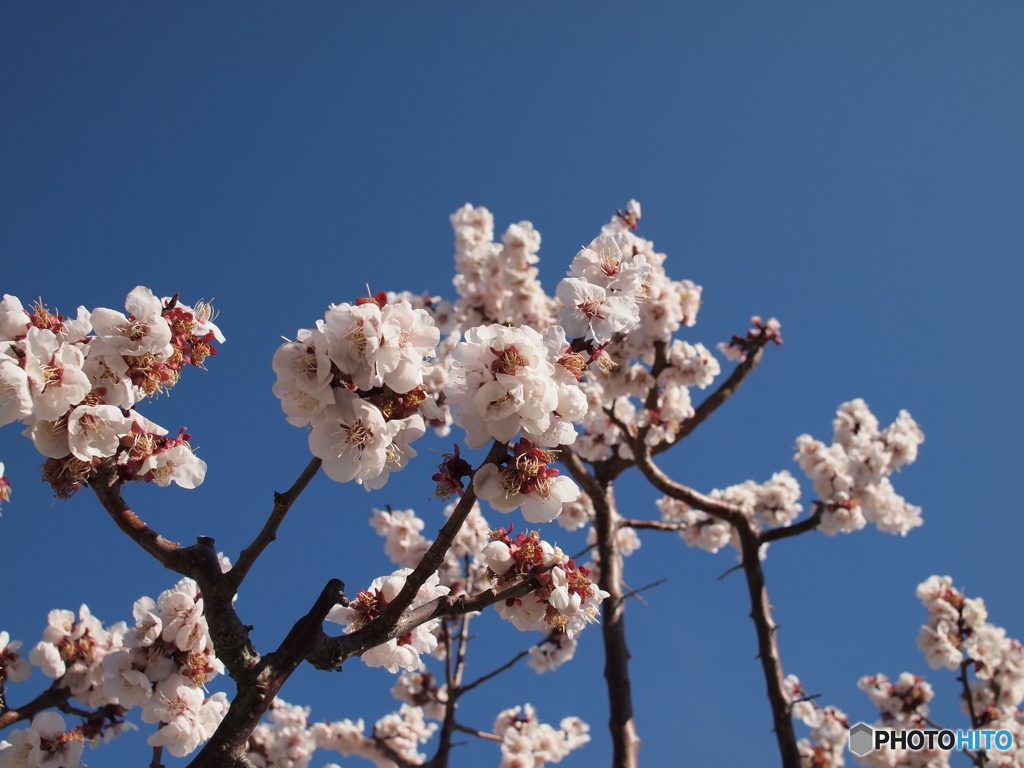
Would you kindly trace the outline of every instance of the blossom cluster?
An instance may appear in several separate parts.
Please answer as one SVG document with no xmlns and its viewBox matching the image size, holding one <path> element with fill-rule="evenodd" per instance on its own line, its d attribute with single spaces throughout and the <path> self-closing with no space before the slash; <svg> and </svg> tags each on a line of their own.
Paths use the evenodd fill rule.
<svg viewBox="0 0 1024 768">
<path fill-rule="evenodd" d="M 510 530 L 501 528 L 491 533 L 492 541 L 484 548 L 483 556 L 499 587 L 525 575 L 536 575 L 542 587 L 520 598 L 511 598 L 495 605 L 503 619 L 511 621 L 516 628 L 522 631 L 552 629 L 563 631 L 571 638 L 588 624 L 597 622 L 601 601 L 609 595 L 594 584 L 587 568 L 579 566 L 559 549 L 542 540 L 538 532 L 521 533 L 512 539 Z"/>
<path fill-rule="evenodd" d="M 933 576 L 918 587 L 917 594 L 928 611 L 928 622 L 921 627 L 917 643 L 933 670 L 943 666 L 949 669 L 956 669 L 966 662 L 977 679 L 971 686 L 974 710 L 984 724 L 1007 723 L 1022 716 L 1021 704 L 1024 700 L 1024 648 L 1020 641 L 1007 637 L 1006 630 L 987 621 L 988 613 L 982 598 L 968 598 L 952 586 L 952 578 Z"/>
<path fill-rule="evenodd" d="M 861 398 L 841 404 L 833 424 L 834 434 L 832 444 L 828 446 L 806 434 L 797 438 L 797 452 L 794 457 L 813 484 L 814 490 L 827 504 L 819 528 L 828 535 L 862 529 L 870 520 L 882 531 L 905 536 L 912 528 L 922 525 L 921 510 L 896 493 L 889 478 L 892 473 L 916 460 L 919 445 L 924 441 L 924 434 L 907 411 L 901 411 L 896 421 L 882 431 L 877 419 Z"/>
<path fill-rule="evenodd" d="M 0 749 L 0 766 L 50 766 L 58 763 L 38 763 L 25 751 L 46 741 L 49 751 L 63 750 L 69 767 L 77 766 L 82 741 L 106 740 L 135 725 L 122 719 L 132 708 L 140 708 L 143 722 L 161 725 L 148 739 L 150 746 L 165 746 L 173 756 L 185 757 L 213 735 L 229 706 L 224 692 L 207 696 L 203 686 L 225 669 L 214 653 L 203 608 L 203 599 L 194 581 L 186 577 L 156 599 L 141 597 L 133 606 L 134 626 L 121 622 L 106 628 L 83 604 L 77 615 L 67 610 L 51 610 L 42 638 L 29 652 L 29 661 L 79 702 L 96 710 L 82 725 L 65 732 L 62 719 L 59 724 L 63 737 L 58 732 L 54 713 L 25 729 L 11 733 L 11 748 Z M 20 642 L 10 642 L 7 632 L 0 632 L 0 681 L 24 681 L 32 672 L 18 652 Z"/>
<path fill-rule="evenodd" d="M 384 487 L 391 472 L 402 468 L 416 453 L 409 445 L 425 433 L 424 417 L 443 421 L 445 417 L 423 387 L 424 359 L 433 356 L 440 335 L 430 314 L 404 300 L 392 301 L 383 291 L 372 298 L 331 306 L 313 329 L 301 329 L 294 340 L 279 346 L 272 363 L 277 378 L 273 388 L 291 425 L 310 428 L 309 445 L 311 452 L 322 460 L 325 473 L 338 482 L 356 481 L 369 490 Z"/>
<path fill-rule="evenodd" d="M 800 754 L 802 768 L 839 768 L 845 765 L 844 754 L 850 724 L 847 715 L 834 706 L 819 707 L 812 698 L 808 697 L 799 679 L 791 674 L 783 680 L 783 689 L 791 704 L 791 715 L 800 720 L 811 729 L 810 738 L 799 739 L 797 746 Z"/>
<path fill-rule="evenodd" d="M 471 327 L 451 352 L 452 366 L 444 392 L 455 422 L 466 431 L 466 445 L 471 448 L 482 448 L 492 439 L 508 443 L 519 434 L 537 444 L 551 447 L 575 442 L 576 435 L 572 422 L 579 421 L 587 412 L 587 399 L 578 384 L 586 361 L 572 350 L 561 327 L 553 326 L 542 333 L 527 326 L 514 328 L 497 325 Z"/>
<path fill-rule="evenodd" d="M 496 719 L 493 728 L 494 734 L 501 737 L 501 761 L 498 768 L 540 768 L 548 763 L 558 763 L 572 751 L 590 742 L 589 726 L 577 717 L 563 718 L 557 731 L 553 726 L 540 722 L 533 707 L 529 703 L 500 712 Z"/>
<path fill-rule="evenodd" d="M 0 426 L 21 420 L 38 451 L 47 457 L 42 474 L 61 498 L 69 495 L 85 484 L 92 468 L 106 458 L 116 456 L 120 481 L 139 480 L 165 486 L 172 482 L 186 488 L 195 488 L 205 478 L 206 464 L 194 455 L 184 430 L 176 437 L 141 416 L 135 408 L 146 397 L 169 391 L 177 383 L 185 366 L 203 367 L 205 359 L 217 352 L 213 344 L 225 339 L 213 321 L 211 305 L 201 302 L 192 308 L 173 298 L 158 299 L 150 289 L 140 286 L 129 292 L 124 313 L 101 307 L 90 312 L 80 306 L 74 319 L 50 311 L 39 301 L 26 310 L 17 297 L 5 294 L 0 305 Z"/>
<path fill-rule="evenodd" d="M 968 598 L 954 586 L 951 577 L 935 575 L 918 586 L 917 595 L 927 610 L 927 623 L 920 628 L 918 645 L 930 667 L 961 670 L 971 701 L 963 694 L 962 709 L 972 719 L 971 726 L 974 730 L 1007 730 L 1014 738 L 1010 750 L 989 750 L 985 756 L 985 764 L 1002 768 L 1018 768 L 1024 761 L 1024 648 L 1019 641 L 1007 637 L 1005 629 L 989 623 L 987 610 L 982 598 Z M 901 731 L 936 727 L 928 718 L 928 704 L 934 696 L 932 687 L 921 677 L 904 671 L 894 683 L 882 674 L 864 677 L 857 683 L 880 711 L 879 726 Z M 940 768 L 949 765 L 949 751 L 938 749 L 911 750 L 886 744 L 857 760 L 870 768 L 897 768 L 902 766 Z M 967 670 L 973 671 L 975 679 L 967 681 Z"/>
<path fill-rule="evenodd" d="M 275 699 L 270 708 L 266 721 L 257 726 L 249 738 L 246 757 L 258 768 L 307 768 L 316 749 L 332 750 L 347 756 L 358 756 L 372 761 L 381 768 L 393 768 L 396 764 L 389 757 L 388 750 L 412 764 L 421 764 L 426 757 L 417 751 L 417 746 L 428 741 L 438 727 L 435 723 L 425 722 L 421 708 L 404 704 L 398 712 L 387 714 L 375 723 L 371 737 L 364 734 L 365 725 L 362 719 L 355 722 L 347 720 L 309 723 L 310 709 L 290 704 L 280 699 Z"/>
<path fill-rule="evenodd" d="M 929 709 L 927 704 L 935 696 L 932 687 L 921 677 L 905 672 L 894 682 L 882 674 L 866 676 L 858 680 L 858 687 L 866 693 L 874 706 L 880 710 L 878 726 L 900 732 L 912 730 L 923 730 L 934 727 L 928 720 Z M 920 751 L 892 745 L 891 741 L 861 757 L 855 757 L 860 764 L 874 768 L 896 768 L 901 765 L 910 768 L 944 768 L 949 765 L 949 751 L 941 749 L 935 743 L 930 749 L 926 743 Z"/>
</svg>

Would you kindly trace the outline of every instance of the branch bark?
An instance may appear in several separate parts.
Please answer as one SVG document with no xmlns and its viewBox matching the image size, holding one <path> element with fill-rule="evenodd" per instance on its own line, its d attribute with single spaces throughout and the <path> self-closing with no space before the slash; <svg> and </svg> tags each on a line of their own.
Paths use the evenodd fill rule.
<svg viewBox="0 0 1024 768">
<path fill-rule="evenodd" d="M 25 720 L 30 720 L 38 713 L 66 702 L 71 696 L 70 690 L 54 683 L 31 701 L 19 707 L 13 708 L 3 708 L 0 712 L 0 731 L 18 722 Z"/>
<path fill-rule="evenodd" d="M 784 768 L 800 768 L 801 763 L 790 710 L 791 704 L 784 690 L 782 665 L 776 638 L 777 628 L 772 618 L 770 604 L 759 554 L 763 539 L 761 533 L 741 509 L 702 494 L 670 479 L 651 461 L 650 449 L 644 442 L 639 434 L 633 445 L 637 466 L 653 485 L 667 495 L 730 524 L 737 530 L 741 546 L 742 565 L 746 578 L 751 606 L 750 616 L 754 623 L 758 641 L 758 653 L 767 687 L 767 694 L 772 711 L 773 724 Z"/>
<path fill-rule="evenodd" d="M 234 566 L 226 575 L 226 582 L 236 591 L 243 582 L 252 566 L 269 544 L 274 541 L 279 527 L 295 501 L 320 469 L 323 460 L 314 457 L 309 463 L 288 491 L 282 494 L 275 492 L 275 503 L 270 515 L 260 532 L 249 547 L 243 550 Z"/>
</svg>

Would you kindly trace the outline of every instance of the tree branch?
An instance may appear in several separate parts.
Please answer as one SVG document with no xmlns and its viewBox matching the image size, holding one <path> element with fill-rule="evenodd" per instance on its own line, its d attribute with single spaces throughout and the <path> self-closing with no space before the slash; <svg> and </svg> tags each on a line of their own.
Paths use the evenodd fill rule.
<svg viewBox="0 0 1024 768">
<path fill-rule="evenodd" d="M 38 713 L 66 702 L 71 696 L 70 690 L 65 687 L 59 687 L 56 681 L 51 686 L 41 693 L 33 700 L 20 707 L 14 708 L 4 707 L 0 712 L 0 731 L 22 720 L 30 720 Z"/>
<path fill-rule="evenodd" d="M 344 601 L 344 585 L 339 579 L 332 579 L 326 585 L 308 613 L 296 622 L 276 651 L 264 656 L 250 674 L 237 677 L 238 690 L 222 722 L 196 758 L 190 764 L 190 768 L 248 768 L 252 765 L 247 756 L 248 739 L 284 684 L 305 657 L 317 644 L 323 634 L 322 623 L 333 606 Z"/>
<path fill-rule="evenodd" d="M 767 686 L 767 693 L 772 710 L 774 727 L 784 768 L 800 768 L 801 763 L 790 710 L 790 703 L 784 689 L 782 667 L 776 639 L 776 627 L 771 615 L 771 609 L 760 559 L 761 535 L 742 509 L 704 495 L 670 479 L 650 460 L 650 448 L 643 443 L 641 434 L 633 443 L 637 466 L 653 485 L 667 495 L 731 524 L 738 533 L 741 547 L 742 564 L 746 577 L 751 605 L 751 614 L 758 640 L 758 652 Z"/>
<path fill-rule="evenodd" d="M 439 597 L 402 615 L 397 623 L 389 627 L 381 622 L 382 614 L 364 627 L 350 634 L 332 637 L 321 632 L 316 648 L 307 656 L 307 660 L 317 669 L 336 670 L 346 659 L 360 655 L 369 649 L 406 634 L 425 622 L 438 618 L 457 616 L 482 610 L 498 602 L 523 596 L 540 587 L 539 574 L 532 574 L 499 590 L 493 588 L 474 596 L 464 595 Z"/>
<path fill-rule="evenodd" d="M 320 469 L 323 460 L 314 457 L 286 493 L 274 493 L 275 502 L 270 515 L 262 529 L 251 544 L 241 552 L 235 565 L 226 575 L 226 580 L 236 592 L 244 580 L 252 566 L 269 544 L 274 541 L 279 527 L 295 501 Z"/>
<path fill-rule="evenodd" d="M 619 519 L 619 527 L 623 527 L 671 532 L 677 532 L 688 527 L 686 523 L 668 523 L 656 521 L 625 519 Z"/>
<path fill-rule="evenodd" d="M 657 455 L 677 444 L 688 436 L 737 391 L 745 380 L 759 365 L 763 357 L 765 347 L 771 340 L 763 331 L 752 343 L 752 347 L 746 359 L 736 367 L 728 379 L 724 382 L 696 408 L 692 417 L 683 421 L 675 432 L 673 441 L 662 441 L 652 448 L 652 454 Z M 603 480 L 612 481 L 624 471 L 634 465 L 634 460 L 615 457 L 593 463 L 595 475 Z M 659 387 L 656 380 L 664 366 L 664 362 L 659 366 L 658 349 L 656 345 L 656 358 L 651 372 L 655 379 L 655 384 L 648 393 L 645 403 L 645 408 L 652 409 L 657 408 L 657 398 Z M 664 360 L 664 342 L 659 342 L 662 346 L 661 359 Z"/>
<path fill-rule="evenodd" d="M 492 671 L 484 675 L 467 685 L 458 687 L 454 692 L 455 697 L 459 697 L 505 671 L 511 668 L 522 659 L 529 655 L 530 650 L 528 649 L 519 653 L 509 661 Z M 453 696 L 453 692 L 449 691 L 450 700 Z"/>
<path fill-rule="evenodd" d="M 471 510 L 476 499 L 474 487 L 470 484 L 447 521 L 414 570 L 407 578 L 400 592 L 384 611 L 370 626 L 377 625 L 380 631 L 387 632 L 398 623 L 402 614 L 413 602 L 420 588 L 432 574 L 436 572 L 444 560 L 446 554 Z M 495 440 L 483 464 L 493 464 L 502 461 L 507 455 L 507 445 Z"/>
<path fill-rule="evenodd" d="M 472 735 L 482 739 L 498 742 L 502 742 L 503 740 L 500 736 L 470 728 L 459 724 L 455 724 L 454 729 L 458 731 Z"/>
<path fill-rule="evenodd" d="M 799 535 L 817 528 L 821 521 L 822 516 L 827 507 L 823 501 L 814 501 L 814 511 L 811 516 L 790 526 L 768 530 L 761 533 L 759 539 L 761 544 Z"/>
<path fill-rule="evenodd" d="M 623 594 L 622 559 L 618 546 L 617 532 L 619 527 L 619 520 L 611 487 L 601 488 L 596 479 L 590 479 L 601 490 L 592 499 L 595 511 L 594 524 L 600 568 L 599 587 L 610 595 L 602 603 L 602 634 L 605 650 L 605 676 L 610 708 L 609 727 L 613 745 L 613 768 L 637 768 L 640 744 L 633 713 L 631 687 L 628 665 L 630 657 L 625 630 L 625 599 Z"/>
<path fill-rule="evenodd" d="M 167 568 L 178 573 L 185 575 L 181 544 L 167 540 L 141 520 L 129 507 L 121 495 L 116 467 L 113 459 L 107 459 L 96 468 L 90 481 L 90 485 L 98 499 L 119 528 L 140 546 Z"/>
<path fill-rule="evenodd" d="M 978 730 L 982 723 L 976 712 L 972 693 L 970 689 L 967 670 L 974 661 L 965 655 L 960 665 L 960 675 L 956 678 L 962 685 L 962 697 L 967 705 L 973 731 Z M 987 762 L 987 754 L 983 748 L 977 750 L 973 758 L 978 768 L 984 768 Z M 959 622 L 959 633 L 962 639 L 964 632 L 962 617 Z"/>
</svg>

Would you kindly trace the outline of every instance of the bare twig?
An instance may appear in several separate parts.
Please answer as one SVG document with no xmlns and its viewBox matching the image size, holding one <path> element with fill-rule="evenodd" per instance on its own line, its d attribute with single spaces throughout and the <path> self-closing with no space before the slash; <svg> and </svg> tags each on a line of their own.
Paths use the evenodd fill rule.
<svg viewBox="0 0 1024 768">
<path fill-rule="evenodd" d="M 152 748 L 152 759 L 149 768 L 164 768 L 162 764 L 162 756 L 163 746 L 158 746 Z"/>
<path fill-rule="evenodd" d="M 956 679 L 962 684 L 962 691 L 961 696 L 967 705 L 973 731 L 978 730 L 982 724 L 981 718 L 977 715 L 967 673 L 968 668 L 973 664 L 973 660 L 965 655 L 960 665 L 960 674 Z M 973 758 L 972 758 L 978 768 L 983 768 L 987 763 L 987 754 L 983 748 L 977 750 Z M 963 619 L 959 619 L 959 632 L 962 638 L 964 634 Z"/>
<path fill-rule="evenodd" d="M 666 582 L 668 578 L 661 578 L 661 579 L 626 593 L 622 595 L 622 601 L 631 597 L 636 597 L 639 593 L 660 585 Z"/>
<path fill-rule="evenodd" d="M 725 579 L 729 575 L 734 572 L 743 568 L 743 564 L 739 564 L 728 569 L 716 578 L 716 581 L 721 581 Z"/>
<path fill-rule="evenodd" d="M 688 527 L 687 523 L 669 523 L 657 521 L 625 519 L 619 519 L 619 527 L 626 527 L 636 529 L 640 529 L 677 532 Z"/>
<path fill-rule="evenodd" d="M 519 653 L 509 661 L 492 671 L 482 676 L 471 683 L 460 687 L 455 690 L 454 695 L 459 697 L 505 671 L 511 668 L 530 653 L 529 648 Z M 448 694 L 452 697 L 452 691 Z"/>
<path fill-rule="evenodd" d="M 486 732 L 481 731 L 464 726 L 460 724 L 455 724 L 455 730 L 475 736 L 482 739 L 498 742 L 502 742 L 504 740 L 499 736 Z"/>
<path fill-rule="evenodd" d="M 322 463 L 321 459 L 313 458 L 287 492 L 274 494 L 275 502 L 270 515 L 262 529 L 251 544 L 241 552 L 236 563 L 224 577 L 235 591 L 241 585 L 252 566 L 269 544 L 275 540 L 278 529 L 294 502 L 317 473 Z"/>
</svg>

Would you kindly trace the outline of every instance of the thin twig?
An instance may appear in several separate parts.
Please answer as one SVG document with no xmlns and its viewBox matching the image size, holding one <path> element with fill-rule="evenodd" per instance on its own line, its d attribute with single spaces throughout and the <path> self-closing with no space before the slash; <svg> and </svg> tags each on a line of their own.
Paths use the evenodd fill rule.
<svg viewBox="0 0 1024 768">
<path fill-rule="evenodd" d="M 472 735 L 482 739 L 498 742 L 502 742 L 503 741 L 502 737 L 489 733 L 470 728 L 456 723 L 453 728 L 458 731 Z"/>
<path fill-rule="evenodd" d="M 626 527 L 641 530 L 641 529 L 671 532 L 677 532 L 685 529 L 690 526 L 685 523 L 669 523 L 657 521 L 645 520 L 620 519 L 619 523 L 619 527 Z"/>
<path fill-rule="evenodd" d="M 235 590 L 241 585 L 252 566 L 268 545 L 276 539 L 278 529 L 295 501 L 320 469 L 323 460 L 314 457 L 295 481 L 287 492 L 274 494 L 275 503 L 269 516 L 262 529 L 250 545 L 241 552 L 236 563 L 225 576 L 227 580 Z"/>
<path fill-rule="evenodd" d="M 967 674 L 967 670 L 974 661 L 965 655 L 960 665 L 960 675 L 956 678 L 962 685 L 962 697 L 966 702 L 973 730 L 978 730 L 982 723 L 976 712 Z M 975 754 L 974 761 L 979 768 L 983 768 L 987 763 L 987 754 L 983 748 L 979 748 Z M 961 639 L 964 634 L 963 619 L 958 622 Z"/>
<path fill-rule="evenodd" d="M 668 578 L 662 578 L 658 580 L 624 594 L 621 599 L 624 600 L 630 597 L 636 597 L 639 593 L 660 585 L 666 582 Z"/>
<path fill-rule="evenodd" d="M 164 768 L 162 764 L 162 756 L 163 746 L 158 746 L 154 747 L 153 746 L 151 764 L 150 762 L 149 768 Z"/>
<path fill-rule="evenodd" d="M 511 668 L 522 659 L 529 655 L 530 651 L 528 649 L 519 653 L 509 661 L 496 669 L 482 676 L 470 684 L 457 688 L 454 695 L 457 697 L 462 695 L 507 670 Z"/>
<path fill-rule="evenodd" d="M 729 575 L 734 572 L 743 568 L 742 563 L 728 569 L 716 578 L 716 581 L 721 581 L 725 579 Z"/>
</svg>

